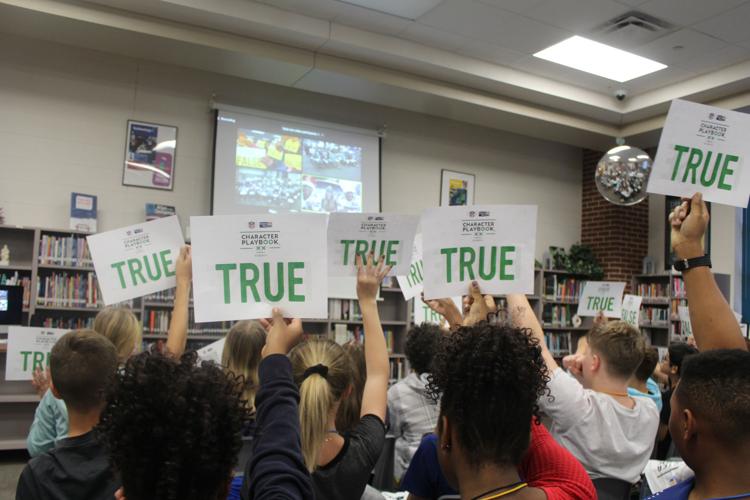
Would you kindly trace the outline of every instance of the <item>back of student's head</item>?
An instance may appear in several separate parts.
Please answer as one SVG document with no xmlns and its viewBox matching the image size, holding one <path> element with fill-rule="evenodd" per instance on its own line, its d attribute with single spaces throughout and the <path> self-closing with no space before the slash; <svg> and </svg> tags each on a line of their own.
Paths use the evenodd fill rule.
<svg viewBox="0 0 750 500">
<path fill-rule="evenodd" d="M 686 343 L 680 342 L 670 343 L 668 347 L 669 363 L 671 369 L 676 369 L 676 375 L 681 375 L 682 367 L 685 360 L 689 357 L 698 354 L 699 351 L 694 347 Z"/>
<path fill-rule="evenodd" d="M 96 315 L 94 322 L 93 329 L 111 341 L 115 345 L 120 363 L 124 363 L 133 353 L 137 351 L 141 341 L 141 325 L 138 319 L 129 308 L 118 307 L 107 307 Z"/>
<path fill-rule="evenodd" d="M 428 389 L 435 398 L 440 397 L 440 416 L 439 431 L 445 433 L 443 419 L 447 419 L 468 463 L 475 468 L 489 464 L 518 465 L 529 444 L 532 418 L 538 413 L 537 399 L 545 393 L 548 379 L 542 354 L 537 342 L 523 330 L 506 325 L 493 325 L 483 322 L 471 327 L 463 327 L 451 334 L 441 337 L 432 365 Z"/>
<path fill-rule="evenodd" d="M 592 329 L 588 335 L 588 342 L 592 353 L 600 356 L 606 362 L 606 370 L 610 375 L 619 379 L 630 379 L 643 360 L 644 355 L 645 343 L 643 336 L 635 327 L 623 321 L 611 321 L 600 327 Z"/>
<path fill-rule="evenodd" d="M 241 446 L 241 430 L 247 414 L 240 391 L 232 377 L 214 363 L 197 364 L 195 352 L 186 353 L 180 360 L 167 356 L 145 352 L 130 358 L 117 376 L 115 385 L 101 418 L 100 431 L 114 467 L 121 477 L 125 495 L 129 500 L 164 499 L 210 500 L 226 497 L 232 469 Z"/>
<path fill-rule="evenodd" d="M 118 365 L 118 361 L 115 348 L 111 342 L 93 330 L 75 330 L 65 334 L 54 345 L 50 354 L 50 372 L 54 389 L 59 397 L 64 400 L 69 410 L 74 410 L 82 413 L 100 409 L 104 404 L 106 393 L 115 375 Z"/>
<path fill-rule="evenodd" d="M 362 342 L 353 341 L 349 341 L 342 346 L 349 356 L 352 369 L 351 392 L 342 399 L 336 416 L 336 429 L 341 432 L 350 432 L 360 421 L 361 406 L 364 387 L 366 380 L 366 364 Z"/>
<path fill-rule="evenodd" d="M 646 382 L 652 375 L 659 360 L 659 356 L 658 349 L 651 346 L 647 346 L 644 351 L 644 356 L 634 375 L 636 379 L 642 382 Z"/>
<path fill-rule="evenodd" d="M 239 321 L 233 325 L 226 337 L 222 357 L 222 364 L 227 371 L 240 378 L 243 395 L 250 408 L 254 408 L 254 398 L 259 385 L 258 369 L 261 359 L 261 355 L 266 339 L 266 333 L 261 324 L 256 321 Z"/>
<path fill-rule="evenodd" d="M 320 449 L 326 436 L 328 415 L 347 390 L 352 380 L 352 370 L 351 359 L 342 346 L 330 340 L 311 340 L 298 345 L 290 353 L 294 379 L 300 389 L 300 414 L 302 450 L 306 465 L 310 471 L 314 470 Z"/>
<path fill-rule="evenodd" d="M 681 422 L 683 410 L 690 410 L 699 423 L 698 430 L 709 435 L 699 436 L 697 442 L 714 441 L 727 450 L 747 449 L 750 444 L 750 365 L 750 352 L 734 349 L 721 349 L 688 356 L 682 366 L 682 374 L 674 396 L 677 408 L 673 404 L 670 425 L 670 430 L 681 453 L 687 453 L 686 460 L 690 458 L 690 450 L 685 447 L 682 432 L 684 428 Z"/>
<path fill-rule="evenodd" d="M 408 332 L 405 347 L 405 355 L 411 367 L 417 374 L 428 373 L 432 364 L 432 360 L 440 338 L 442 334 L 442 330 L 438 325 L 430 323 L 422 323 L 424 324 L 415 326 Z"/>
</svg>

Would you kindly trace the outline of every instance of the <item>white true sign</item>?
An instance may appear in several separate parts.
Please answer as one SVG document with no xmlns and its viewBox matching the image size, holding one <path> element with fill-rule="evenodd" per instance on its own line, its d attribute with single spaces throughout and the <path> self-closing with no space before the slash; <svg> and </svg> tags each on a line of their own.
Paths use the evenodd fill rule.
<svg viewBox="0 0 750 500">
<path fill-rule="evenodd" d="M 279 307 L 287 317 L 311 318 L 327 318 L 327 269 L 326 234 L 327 214 L 254 214 L 252 215 L 204 216 L 191 217 L 194 301 L 196 321 L 200 323 L 229 320 L 253 319 L 271 316 L 273 307 Z"/>
<path fill-rule="evenodd" d="M 413 320 L 416 326 L 425 323 L 433 323 L 442 326 L 444 323 L 444 319 L 442 315 L 434 311 L 419 298 L 415 298 L 413 309 Z M 462 297 L 453 297 L 451 299 L 460 312 L 462 309 Z"/>
<path fill-rule="evenodd" d="M 423 272 L 422 249 L 422 238 L 421 234 L 415 234 L 411 259 L 409 268 L 406 274 L 397 276 L 397 280 L 405 300 L 417 297 L 421 295 L 423 288 L 423 283 L 424 277 Z"/>
<path fill-rule="evenodd" d="M 422 217 L 424 295 L 427 300 L 467 294 L 471 281 L 477 281 L 483 293 L 490 294 L 523 293 L 533 294 L 537 211 L 537 207 L 529 205 L 477 205 L 434 208 L 426 210 Z"/>
<path fill-rule="evenodd" d="M 750 131 L 750 115 L 742 113 L 675 99 L 671 105 L 658 147 L 647 190 L 651 193 L 688 197 L 699 191 L 707 201 L 746 208 L 750 194 L 750 172 L 743 165 L 750 156 L 750 142 L 746 139 Z"/>
<path fill-rule="evenodd" d="M 5 379 L 10 381 L 31 380 L 33 373 L 36 368 L 46 369 L 49 363 L 49 355 L 52 348 L 59 338 L 69 331 L 64 329 L 10 326 L 8 330 L 8 337 Z"/>
<path fill-rule="evenodd" d="M 86 237 L 105 304 L 111 304 L 176 287 L 175 264 L 184 241 L 178 218 L 171 216 Z"/>
<path fill-rule="evenodd" d="M 693 336 L 692 327 L 690 318 L 689 307 L 687 306 L 678 306 L 678 315 L 680 323 L 680 335 L 684 337 L 688 337 Z"/>
<path fill-rule="evenodd" d="M 355 256 L 360 255 L 364 260 L 371 251 L 376 257 L 383 256 L 385 265 L 393 266 L 391 275 L 408 273 L 414 238 L 419 220 L 418 216 L 407 215 L 367 213 L 361 214 L 333 213 L 329 215 L 328 230 L 328 270 L 330 276 L 356 276 L 357 272 Z"/>
<path fill-rule="evenodd" d="M 198 358 L 202 361 L 211 361 L 217 364 L 221 364 L 225 342 L 225 338 L 216 341 L 201 348 L 196 351 Z"/>
<path fill-rule="evenodd" d="M 626 283 L 622 282 L 587 281 L 584 285 L 578 308 L 577 314 L 582 317 L 590 317 L 595 316 L 601 311 L 606 318 L 621 318 L 622 299 Z"/>
<path fill-rule="evenodd" d="M 639 327 L 640 309 L 643 297 L 634 295 L 626 294 L 623 299 L 622 304 L 622 312 L 621 316 L 622 320 L 637 328 Z"/>
</svg>

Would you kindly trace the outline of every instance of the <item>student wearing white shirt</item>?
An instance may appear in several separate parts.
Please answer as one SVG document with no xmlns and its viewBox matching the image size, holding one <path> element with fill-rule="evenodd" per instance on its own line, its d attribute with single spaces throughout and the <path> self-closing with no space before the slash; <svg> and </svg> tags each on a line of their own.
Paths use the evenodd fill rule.
<svg viewBox="0 0 750 500">
<path fill-rule="evenodd" d="M 524 295 L 508 295 L 508 306 L 517 325 L 526 328 L 539 342 L 550 376 L 548 387 L 550 394 L 539 398 L 540 409 L 552 419 L 551 433 L 557 441 L 569 450 L 583 465 L 592 478 L 613 478 L 635 483 L 646 465 L 653 449 L 659 421 L 659 414 L 654 402 L 643 398 L 634 398 L 628 395 L 628 382 L 643 359 L 644 340 L 635 328 L 622 321 L 615 321 L 593 329 L 589 334 L 587 353 L 570 368 L 580 381 L 560 368 L 547 348 L 542 328 Z"/>
</svg>

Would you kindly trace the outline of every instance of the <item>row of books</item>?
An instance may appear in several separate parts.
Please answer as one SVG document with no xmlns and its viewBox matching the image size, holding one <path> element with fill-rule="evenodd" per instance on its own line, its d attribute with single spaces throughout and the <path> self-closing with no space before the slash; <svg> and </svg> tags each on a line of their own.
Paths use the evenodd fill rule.
<svg viewBox="0 0 750 500">
<path fill-rule="evenodd" d="M 664 308 L 652 307 L 642 307 L 640 317 L 641 322 L 646 324 L 659 323 L 665 323 L 669 321 L 670 317 L 668 309 Z"/>
<path fill-rule="evenodd" d="M 574 279 L 576 278 L 562 277 L 558 278 L 558 275 L 545 276 L 544 293 L 547 298 L 552 298 L 556 300 L 570 301 L 572 302 L 577 300 L 580 295 L 584 281 Z"/>
<path fill-rule="evenodd" d="M 390 380 L 399 380 L 403 378 L 408 374 L 406 366 L 407 362 L 405 358 L 393 358 L 389 360 L 390 370 Z"/>
<path fill-rule="evenodd" d="M 86 267 L 92 267 L 92 261 L 85 237 L 81 236 L 67 236 L 41 235 L 39 254 L 39 263 L 43 264 Z"/>
<path fill-rule="evenodd" d="M 95 272 L 73 273 L 64 273 L 52 273 L 48 276 L 37 280 L 37 305 L 63 307 L 71 307 L 94 308 L 98 307 L 98 286 Z"/>
<path fill-rule="evenodd" d="M 682 305 L 682 306 L 687 305 L 686 299 L 684 298 L 682 299 L 672 299 L 670 306 L 670 314 L 673 319 L 679 319 L 679 311 L 678 307 Z"/>
<path fill-rule="evenodd" d="M 152 302 L 167 303 L 172 304 L 174 301 L 174 288 L 169 289 L 154 293 L 143 297 L 144 302 Z"/>
<path fill-rule="evenodd" d="M 333 325 L 334 335 L 334 341 L 341 345 L 351 342 L 364 343 L 364 331 L 362 327 L 358 325 L 353 326 L 341 323 L 337 323 Z M 388 329 L 383 332 L 385 337 L 387 349 L 389 353 L 394 353 L 394 334 L 393 330 Z"/>
<path fill-rule="evenodd" d="M 545 339 L 548 348 L 553 356 L 562 356 L 570 354 L 571 350 L 571 337 L 570 333 L 545 333 Z"/>
<path fill-rule="evenodd" d="M 674 296 L 681 297 L 686 297 L 686 291 L 683 278 L 680 276 L 674 276 L 672 279 L 672 288 Z"/>
<path fill-rule="evenodd" d="M 636 294 L 641 296 L 645 298 L 660 298 L 669 296 L 668 285 L 664 283 L 638 283 Z"/>
<path fill-rule="evenodd" d="M 18 271 L 16 271 L 12 274 L 8 273 L 0 273 L 0 285 L 16 286 L 20 285 L 23 286 L 23 308 L 29 308 L 31 301 L 31 281 L 30 277 L 19 275 Z"/>
<path fill-rule="evenodd" d="M 143 319 L 143 330 L 144 334 L 160 335 L 166 335 L 169 329 L 169 324 L 171 316 L 171 311 L 165 310 L 150 310 L 145 313 Z M 215 335 L 220 336 L 227 333 L 233 322 L 222 322 L 204 323 L 196 324 L 194 316 L 194 311 L 190 308 L 188 320 L 188 335 Z"/>
<path fill-rule="evenodd" d="M 568 327 L 572 326 L 572 317 L 577 313 L 577 306 L 567 305 L 561 305 L 545 304 L 542 317 L 543 326 L 562 327 Z"/>
<path fill-rule="evenodd" d="M 341 299 L 329 299 L 329 318 L 333 320 L 341 320 L 358 321 L 362 320 L 362 316 L 359 304 L 357 300 Z"/>
<path fill-rule="evenodd" d="M 50 317 L 46 317 L 39 321 L 36 317 L 33 322 L 40 327 L 49 328 L 58 328 L 70 330 L 79 329 L 92 329 L 94 322 L 94 316 L 91 315 L 85 318 L 80 317 L 76 318 Z"/>
</svg>

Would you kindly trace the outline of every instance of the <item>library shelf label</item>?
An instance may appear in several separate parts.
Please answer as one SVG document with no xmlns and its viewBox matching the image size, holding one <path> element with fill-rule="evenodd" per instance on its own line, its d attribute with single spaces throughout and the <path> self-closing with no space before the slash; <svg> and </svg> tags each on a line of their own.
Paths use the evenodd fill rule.
<svg viewBox="0 0 750 500">
<path fill-rule="evenodd" d="M 8 337 L 5 379 L 11 381 L 31 380 L 33 372 L 37 368 L 46 369 L 49 363 L 49 355 L 53 346 L 61 336 L 70 331 L 66 329 L 9 326 L 8 331 Z"/>
<path fill-rule="evenodd" d="M 184 243 L 181 227 L 176 215 L 89 236 L 87 238 L 95 269 L 105 304 L 111 304 L 147 295 L 175 287 L 175 262 Z"/>
<path fill-rule="evenodd" d="M 746 208 L 750 194 L 750 171 L 744 167 L 744 159 L 750 156 L 750 143 L 745 139 L 750 129 L 750 118 L 747 114 L 681 100 L 674 100 L 671 105 L 661 137 L 649 182 L 647 192 L 684 197 L 692 196 L 696 192 L 702 192 L 706 201 Z"/>
<path fill-rule="evenodd" d="M 640 309 L 642 301 L 642 297 L 630 294 L 626 294 L 623 299 L 622 306 L 622 320 L 635 327 L 639 328 Z"/>
<path fill-rule="evenodd" d="M 424 283 L 425 298 L 430 299 L 455 296 L 467 293 L 471 281 L 477 281 L 483 293 L 492 294 L 523 293 L 532 295 L 534 288 L 534 264 L 536 235 L 537 207 L 529 205 L 477 205 L 434 208 L 424 211 L 421 222 L 423 239 Z"/>
<path fill-rule="evenodd" d="M 419 216 L 396 214 L 362 213 L 333 213 L 329 215 L 328 232 L 328 242 L 329 276 L 356 276 L 355 256 L 359 255 L 365 258 L 370 251 L 378 257 L 383 255 L 386 265 L 393 266 L 390 275 L 404 274 L 408 272 L 414 239 L 419 221 Z"/>
<path fill-rule="evenodd" d="M 409 300 L 421 294 L 423 290 L 423 284 L 424 278 L 422 254 L 422 235 L 419 233 L 414 236 L 410 265 L 407 271 L 404 275 L 398 275 L 397 280 L 405 300 Z"/>
<path fill-rule="evenodd" d="M 326 254 L 327 250 L 326 230 L 327 216 L 323 214 L 264 214 L 190 217 L 191 227 L 195 318 L 197 323 L 270 317 L 273 307 L 280 307 L 286 317 L 313 318 L 327 318 L 328 308 L 326 293 L 328 282 Z"/>
<path fill-rule="evenodd" d="M 622 299 L 626 283 L 622 282 L 587 281 L 584 285 L 578 308 L 577 314 L 582 317 L 592 317 L 601 312 L 608 318 L 621 318 Z"/>
<path fill-rule="evenodd" d="M 680 336 L 687 337 L 692 336 L 692 329 L 689 310 L 689 306 L 678 306 L 678 313 L 680 325 Z"/>
</svg>

